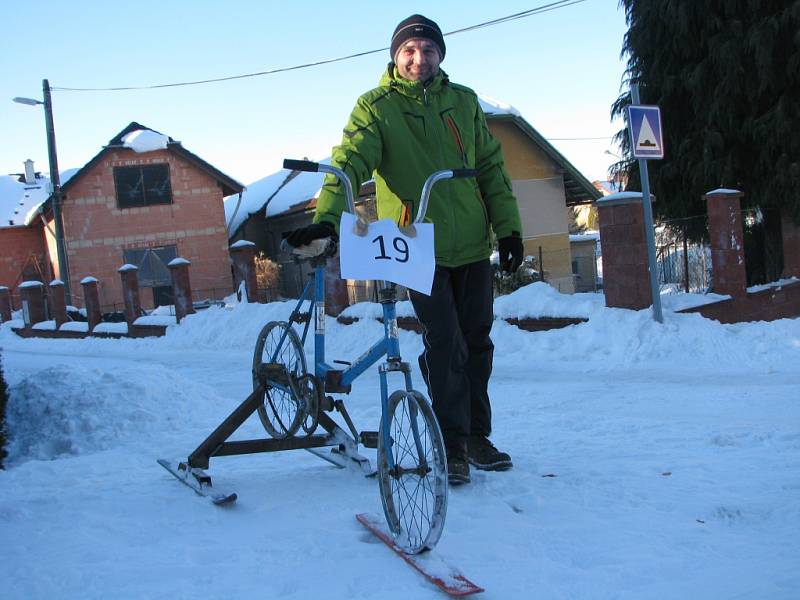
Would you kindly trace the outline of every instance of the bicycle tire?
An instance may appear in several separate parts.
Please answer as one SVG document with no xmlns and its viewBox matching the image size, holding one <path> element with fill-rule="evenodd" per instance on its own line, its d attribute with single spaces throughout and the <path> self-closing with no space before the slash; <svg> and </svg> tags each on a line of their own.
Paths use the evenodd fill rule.
<svg viewBox="0 0 800 600">
<path fill-rule="evenodd" d="M 388 401 L 389 437 L 396 468 L 390 469 L 384 433 L 384 423 L 383 418 L 378 437 L 378 475 L 380 492 L 387 523 L 396 543 L 408 554 L 416 554 L 433 548 L 441 537 L 446 515 L 448 491 L 446 453 L 440 428 L 429 403 L 419 392 L 398 390 L 391 395 Z"/>
<path fill-rule="evenodd" d="M 272 363 L 283 366 L 288 377 L 287 385 L 288 390 L 273 386 L 266 385 L 263 399 L 257 410 L 260 419 L 266 431 L 274 438 L 284 438 L 292 436 L 296 433 L 304 418 L 303 402 L 299 398 L 296 387 L 296 380 L 307 373 L 304 349 L 298 335 L 292 326 L 284 321 L 271 321 L 264 326 L 258 336 L 254 351 L 253 362 L 253 381 L 254 391 L 260 385 L 258 371 L 262 364 Z"/>
</svg>

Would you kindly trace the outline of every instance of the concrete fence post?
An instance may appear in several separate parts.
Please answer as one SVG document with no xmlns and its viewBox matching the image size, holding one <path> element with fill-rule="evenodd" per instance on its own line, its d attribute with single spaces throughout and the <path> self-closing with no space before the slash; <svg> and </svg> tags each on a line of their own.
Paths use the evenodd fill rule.
<svg viewBox="0 0 800 600">
<path fill-rule="evenodd" d="M 647 242 L 642 201 L 643 192 L 621 192 L 604 197 L 594 202 L 598 212 L 602 252 L 603 284 L 606 306 L 639 310 L 649 307 L 653 303 L 648 263 Z M 655 197 L 651 195 L 651 202 L 655 201 Z"/>
<path fill-rule="evenodd" d="M 703 196 L 707 205 L 709 231 L 712 260 L 712 286 L 713 292 L 737 297 L 746 295 L 746 269 L 744 251 L 744 241 L 740 199 L 745 195 L 740 190 L 718 189 L 708 192 Z"/>
<path fill-rule="evenodd" d="M 141 305 L 139 293 L 138 276 L 138 267 L 131 264 L 125 264 L 117 270 L 120 273 L 122 288 L 124 307 L 124 314 L 127 325 L 132 326 L 134 322 L 141 314 Z"/>
<path fill-rule="evenodd" d="M 0 286 L 0 322 L 6 322 L 11 320 L 12 316 L 12 310 L 10 292 L 9 288 L 6 286 Z"/>
<path fill-rule="evenodd" d="M 39 281 L 25 281 L 18 286 L 20 294 L 23 313 L 23 318 L 26 328 L 30 328 L 34 324 L 45 321 L 46 317 L 45 313 L 44 284 Z"/>
<path fill-rule="evenodd" d="M 189 274 L 190 261 L 180 257 L 176 257 L 167 265 L 171 272 L 176 320 L 178 323 L 189 314 L 194 314 L 193 302 Z"/>
<path fill-rule="evenodd" d="M 88 329 L 90 332 L 101 322 L 102 318 L 99 295 L 98 280 L 93 277 L 89 276 L 82 279 L 80 283 L 82 287 L 84 299 L 84 305 L 87 315 Z"/>
<path fill-rule="evenodd" d="M 258 287 L 255 260 L 256 252 L 256 245 L 250 241 L 244 240 L 240 240 L 230 246 L 230 254 L 232 262 L 234 274 L 234 290 L 238 293 L 242 282 L 245 282 L 246 297 L 240 300 L 247 302 L 258 302 Z"/>
<path fill-rule="evenodd" d="M 62 325 L 68 321 L 66 306 L 66 302 L 65 285 L 63 281 L 56 279 L 49 284 L 50 290 L 50 306 L 51 318 L 55 321 L 56 329 L 59 329 Z"/>
</svg>

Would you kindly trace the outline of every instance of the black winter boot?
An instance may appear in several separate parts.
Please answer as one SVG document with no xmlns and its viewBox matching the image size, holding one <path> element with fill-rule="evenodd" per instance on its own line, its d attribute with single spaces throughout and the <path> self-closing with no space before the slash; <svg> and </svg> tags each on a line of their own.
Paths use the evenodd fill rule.
<svg viewBox="0 0 800 600">
<path fill-rule="evenodd" d="M 455 486 L 470 482 L 470 474 L 466 441 L 451 441 L 445 440 L 447 459 L 448 483 Z"/>
<path fill-rule="evenodd" d="M 469 437 L 468 442 L 468 459 L 469 463 L 478 469 L 490 471 L 504 471 L 512 468 L 513 464 L 508 453 L 501 452 L 491 443 L 487 437 L 474 435 Z"/>
</svg>

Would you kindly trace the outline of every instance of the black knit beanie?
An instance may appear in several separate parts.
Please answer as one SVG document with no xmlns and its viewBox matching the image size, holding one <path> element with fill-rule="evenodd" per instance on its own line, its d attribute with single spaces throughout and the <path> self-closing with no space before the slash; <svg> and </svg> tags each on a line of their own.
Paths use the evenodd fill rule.
<svg viewBox="0 0 800 600">
<path fill-rule="evenodd" d="M 444 59 L 446 48 L 442 33 L 438 25 L 433 21 L 419 14 L 415 14 L 400 22 L 395 29 L 391 40 L 390 51 L 392 62 L 394 60 L 398 50 L 407 40 L 414 38 L 422 38 L 430 40 L 436 44 L 440 51 L 441 58 Z"/>
</svg>

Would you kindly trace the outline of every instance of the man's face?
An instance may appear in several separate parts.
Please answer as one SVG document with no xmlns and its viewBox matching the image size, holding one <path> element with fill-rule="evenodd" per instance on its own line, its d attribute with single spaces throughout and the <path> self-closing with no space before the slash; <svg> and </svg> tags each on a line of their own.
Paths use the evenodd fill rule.
<svg viewBox="0 0 800 600">
<path fill-rule="evenodd" d="M 438 74 L 441 59 L 438 47 L 435 43 L 427 39 L 417 38 L 411 38 L 398 51 L 395 60 L 400 76 L 406 80 L 426 82 Z"/>
</svg>

